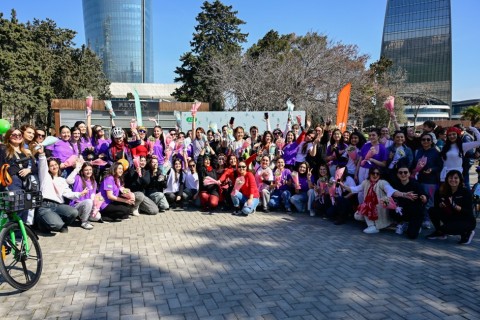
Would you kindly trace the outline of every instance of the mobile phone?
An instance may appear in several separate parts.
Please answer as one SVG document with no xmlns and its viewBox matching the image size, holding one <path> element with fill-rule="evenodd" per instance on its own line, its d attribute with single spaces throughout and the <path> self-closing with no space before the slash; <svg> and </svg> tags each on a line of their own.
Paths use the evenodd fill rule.
<svg viewBox="0 0 480 320">
<path fill-rule="evenodd" d="M 267 119 L 269 118 L 268 112 L 265 112 L 264 114 L 264 118 Z"/>
<path fill-rule="evenodd" d="M 232 117 L 231 116 L 229 123 L 231 125 L 235 124 L 234 123 L 234 119 L 236 118 Z"/>
</svg>

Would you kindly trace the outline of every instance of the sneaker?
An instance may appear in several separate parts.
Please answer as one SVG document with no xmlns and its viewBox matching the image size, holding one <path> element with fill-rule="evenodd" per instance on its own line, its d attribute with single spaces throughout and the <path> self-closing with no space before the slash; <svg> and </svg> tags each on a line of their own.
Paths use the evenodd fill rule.
<svg viewBox="0 0 480 320">
<path fill-rule="evenodd" d="M 68 228 L 69 227 L 65 226 L 63 227 L 58 231 L 61 233 L 68 233 Z"/>
<path fill-rule="evenodd" d="M 133 210 L 132 215 L 135 216 L 140 216 L 139 210 L 138 209 L 134 209 L 136 210 Z"/>
<path fill-rule="evenodd" d="M 240 208 L 234 208 L 234 212 L 231 214 L 236 216 L 243 212 L 241 210 Z"/>
<path fill-rule="evenodd" d="M 313 217 L 316 215 L 315 211 L 314 210 L 310 210 L 310 216 Z"/>
<path fill-rule="evenodd" d="M 443 240 L 447 239 L 447 236 L 442 232 L 438 231 L 434 231 L 434 232 L 427 236 L 426 238 L 432 240 Z"/>
<path fill-rule="evenodd" d="M 87 221 L 86 222 L 82 222 L 81 227 L 84 229 L 89 230 L 93 229 L 93 225 L 91 224 Z"/>
<path fill-rule="evenodd" d="M 469 231 L 471 232 L 467 232 L 462 235 L 460 241 L 457 243 L 461 244 L 465 244 L 466 245 L 470 244 L 475 234 L 475 231 Z"/>
<path fill-rule="evenodd" d="M 364 233 L 368 234 L 372 234 L 379 233 L 379 230 L 374 226 L 370 226 L 363 230 Z"/>
<path fill-rule="evenodd" d="M 407 228 L 407 223 L 399 223 L 396 227 L 395 233 L 399 235 L 402 235 Z"/>
<path fill-rule="evenodd" d="M 432 224 L 431 221 L 427 220 L 422 223 L 422 227 L 426 229 L 430 229 L 432 228 Z"/>
<path fill-rule="evenodd" d="M 292 214 L 292 212 L 291 208 L 286 208 L 286 211 L 288 214 Z"/>
<path fill-rule="evenodd" d="M 263 210 L 265 213 L 269 213 L 271 211 L 267 208 L 269 207 L 265 208 L 263 208 Z"/>
</svg>

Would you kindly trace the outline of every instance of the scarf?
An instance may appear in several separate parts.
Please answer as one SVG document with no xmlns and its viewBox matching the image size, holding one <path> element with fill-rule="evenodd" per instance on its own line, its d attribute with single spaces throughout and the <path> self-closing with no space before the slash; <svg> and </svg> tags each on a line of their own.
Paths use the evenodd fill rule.
<svg viewBox="0 0 480 320">
<path fill-rule="evenodd" d="M 359 206 L 358 211 L 360 213 L 365 216 L 370 220 L 374 221 L 378 220 L 377 206 L 379 202 L 376 194 L 374 190 L 376 183 L 372 184 L 371 184 L 367 192 L 364 202 Z"/>
<path fill-rule="evenodd" d="M 112 143 L 112 147 L 111 150 L 112 154 L 112 158 L 115 162 L 117 160 L 116 157 L 119 152 L 122 152 L 122 158 L 124 158 L 124 145 L 123 140 L 122 142 L 118 144 L 119 143 Z"/>
</svg>

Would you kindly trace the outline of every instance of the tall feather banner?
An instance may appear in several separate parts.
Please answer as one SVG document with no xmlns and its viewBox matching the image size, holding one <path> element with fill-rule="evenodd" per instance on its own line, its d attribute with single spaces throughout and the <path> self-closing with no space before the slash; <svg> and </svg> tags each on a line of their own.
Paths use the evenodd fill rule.
<svg viewBox="0 0 480 320">
<path fill-rule="evenodd" d="M 348 113 L 350 97 L 351 87 L 351 83 L 348 83 L 343 87 L 339 93 L 338 97 L 337 106 L 337 121 L 336 123 L 338 128 L 343 132 L 346 130 L 346 126 L 348 121 Z"/>
<path fill-rule="evenodd" d="M 141 106 L 140 99 L 137 91 L 135 87 L 133 90 L 133 92 L 135 103 L 135 109 L 137 121 L 138 126 L 143 126 L 143 122 Z"/>
</svg>

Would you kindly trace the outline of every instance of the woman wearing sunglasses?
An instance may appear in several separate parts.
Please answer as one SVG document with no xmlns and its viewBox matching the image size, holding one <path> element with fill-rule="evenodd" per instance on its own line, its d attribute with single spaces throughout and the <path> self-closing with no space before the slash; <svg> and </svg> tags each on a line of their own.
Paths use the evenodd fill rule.
<svg viewBox="0 0 480 320">
<path fill-rule="evenodd" d="M 397 165 L 396 176 L 392 181 L 392 187 L 398 191 L 404 193 L 413 192 L 417 197 L 413 199 L 400 197 L 396 199 L 397 207 L 393 212 L 393 216 L 397 224 L 396 233 L 400 235 L 405 232 L 409 239 L 415 239 L 418 237 L 423 220 L 425 204 L 427 204 L 428 196 L 418 182 L 410 177 L 411 173 L 407 161 L 402 161 Z"/>
<path fill-rule="evenodd" d="M 237 174 L 234 182 L 234 186 L 233 190 L 231 194 L 231 198 L 233 203 L 234 209 L 233 215 L 242 216 L 247 216 L 255 211 L 259 203 L 259 192 L 256 183 L 254 175 L 250 172 L 247 171 L 247 163 L 244 161 L 240 161 L 238 165 Z"/>
<path fill-rule="evenodd" d="M 378 233 L 380 229 L 385 228 L 392 224 L 393 221 L 388 213 L 388 210 L 380 203 L 387 197 L 396 197 L 407 198 L 411 200 L 417 199 L 418 195 L 411 192 L 405 193 L 397 191 L 391 187 L 391 186 L 387 181 L 380 178 L 380 170 L 375 167 L 369 169 L 368 176 L 361 184 L 354 187 L 348 186 L 342 182 L 339 182 L 340 186 L 349 192 L 356 193 L 363 191 L 365 195 L 365 198 L 354 215 L 355 219 L 366 222 L 367 228 L 362 231 L 368 234 Z"/>
<path fill-rule="evenodd" d="M 149 141 L 147 141 L 147 131 L 146 127 L 140 125 L 137 129 L 138 134 L 139 144 L 134 147 L 131 148 L 132 156 L 135 157 L 141 157 L 141 156 L 145 157 L 149 154 L 149 150 L 151 149 L 149 145 Z"/>
<path fill-rule="evenodd" d="M 415 156 L 413 162 L 414 167 L 420 167 L 423 163 L 425 164 L 421 169 L 417 170 L 416 178 L 427 195 L 427 202 L 423 210 L 424 213 L 423 226 L 428 229 L 432 228 L 428 213 L 428 210 L 433 207 L 434 195 L 440 183 L 439 176 L 443 166 L 443 161 L 437 148 L 436 148 L 430 133 L 423 133 L 420 138 L 421 147 L 415 152 Z"/>
</svg>

